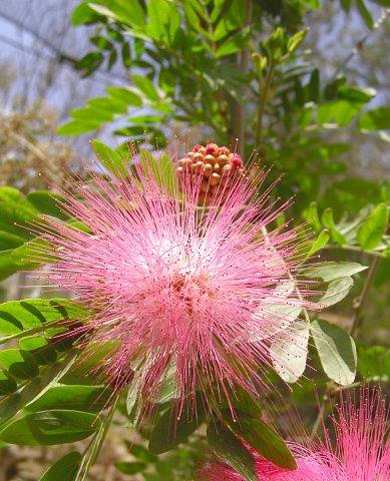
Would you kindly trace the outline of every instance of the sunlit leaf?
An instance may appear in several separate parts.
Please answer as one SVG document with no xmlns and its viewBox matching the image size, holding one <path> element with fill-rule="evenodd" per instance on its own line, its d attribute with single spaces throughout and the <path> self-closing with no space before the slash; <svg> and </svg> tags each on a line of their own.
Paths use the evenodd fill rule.
<svg viewBox="0 0 390 481">
<path fill-rule="evenodd" d="M 274 368 L 281 378 L 288 383 L 294 383 L 302 376 L 305 370 L 308 352 L 309 327 L 306 321 L 297 321 L 288 328 L 279 333 L 272 342 L 270 349 L 270 354 Z"/>
<path fill-rule="evenodd" d="M 386 130 L 390 129 L 390 107 L 380 107 L 366 112 L 359 118 L 359 125 L 362 130 L 372 131 L 379 130 Z"/>
<path fill-rule="evenodd" d="M 370 250 L 374 249 L 379 245 L 388 226 L 389 216 L 389 208 L 383 203 L 375 207 L 360 227 L 357 234 L 357 239 L 361 247 L 366 250 Z"/>
<path fill-rule="evenodd" d="M 325 261 L 314 266 L 306 267 L 302 273 L 305 277 L 314 278 L 321 278 L 324 282 L 328 282 L 345 277 L 354 275 L 367 269 L 367 266 L 362 265 L 356 262 L 334 261 Z"/>
<path fill-rule="evenodd" d="M 335 279 L 329 283 L 325 293 L 320 299 L 318 303 L 321 308 L 326 308 L 336 304 L 342 300 L 348 295 L 350 291 L 353 286 L 353 279 L 350 277 L 342 277 L 344 278 Z"/>
<path fill-rule="evenodd" d="M 17 335 L 26 332 L 27 336 L 32 329 L 38 329 L 56 321 L 71 319 L 83 319 L 87 314 L 87 310 L 79 304 L 64 298 L 41 299 L 37 298 L 35 299 L 26 299 L 18 301 L 10 301 L 0 304 L 0 342 L 4 342 L 8 337 Z"/>
<path fill-rule="evenodd" d="M 311 328 L 311 332 L 323 369 L 329 378 L 342 385 L 349 385 L 354 381 L 356 374 L 357 358 L 356 347 L 353 339 L 346 331 L 338 326 L 320 319 L 312 321 Z"/>
</svg>

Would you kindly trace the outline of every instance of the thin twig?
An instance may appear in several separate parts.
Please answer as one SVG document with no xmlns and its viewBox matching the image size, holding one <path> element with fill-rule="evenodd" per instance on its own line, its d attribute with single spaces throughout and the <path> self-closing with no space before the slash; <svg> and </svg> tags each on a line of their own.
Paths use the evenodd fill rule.
<svg viewBox="0 0 390 481">
<path fill-rule="evenodd" d="M 362 50 L 366 42 L 375 31 L 379 29 L 386 20 L 390 12 L 390 9 L 382 9 L 381 15 L 374 25 L 371 31 L 365 35 L 357 41 L 354 47 L 347 57 L 340 63 L 333 75 L 333 79 L 336 79 L 340 74 L 346 67 L 347 65 L 353 58 L 358 52 Z"/>
<path fill-rule="evenodd" d="M 379 257 L 374 257 L 367 274 L 366 279 L 364 284 L 360 295 L 354 305 L 354 314 L 352 319 L 352 323 L 350 333 L 354 338 L 357 333 L 363 322 L 363 317 L 362 313 L 364 308 L 365 303 L 367 302 L 368 293 L 371 287 L 376 271 L 379 261 Z"/>
<path fill-rule="evenodd" d="M 246 137 L 245 120 L 245 111 L 244 102 L 234 99 L 233 98 L 232 115 L 232 124 L 233 142 L 237 142 L 237 148 L 240 153 L 243 153 L 245 146 Z M 241 74 L 246 74 L 248 70 L 249 60 L 249 49 L 246 48 L 240 52 L 237 57 L 237 65 Z M 246 0 L 245 6 L 246 16 L 245 26 L 249 27 L 252 21 L 253 8 L 253 4 L 252 0 Z"/>
<path fill-rule="evenodd" d="M 263 125 L 263 119 L 272 81 L 274 73 L 274 68 L 271 61 L 270 67 L 267 72 L 267 74 L 265 79 L 261 86 L 261 90 L 259 99 L 259 103 L 257 113 L 256 127 L 255 134 L 255 145 L 260 145 L 262 137 Z"/>
</svg>

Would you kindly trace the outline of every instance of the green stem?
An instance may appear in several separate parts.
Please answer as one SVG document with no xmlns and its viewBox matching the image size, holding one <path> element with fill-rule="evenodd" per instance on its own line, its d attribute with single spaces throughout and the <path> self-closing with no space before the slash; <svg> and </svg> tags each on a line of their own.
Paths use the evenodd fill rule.
<svg viewBox="0 0 390 481">
<path fill-rule="evenodd" d="M 49 328 L 59 325 L 65 321 L 63 319 L 55 321 L 46 323 L 41 326 L 27 330 L 23 330 L 23 331 L 16 334 L 1 338 L 0 339 L 0 345 L 3 344 L 7 343 L 12 340 L 16 340 L 20 338 L 38 333 L 42 332 Z"/>
<path fill-rule="evenodd" d="M 362 317 L 364 307 L 367 300 L 368 294 L 375 276 L 376 271 L 379 261 L 379 257 L 374 257 L 368 272 L 360 295 L 354 305 L 354 312 L 351 329 L 350 331 L 351 335 L 355 337 L 359 329 L 362 325 L 363 321 L 363 315 Z"/>
<path fill-rule="evenodd" d="M 232 98 L 231 115 L 231 128 L 230 130 L 233 138 L 231 139 L 233 144 L 237 141 L 238 152 L 242 154 L 244 153 L 246 139 L 245 120 L 245 103 Z M 249 54 L 250 54 L 248 46 L 237 55 L 237 66 L 241 74 L 246 74 L 248 70 L 249 60 Z M 246 0 L 245 5 L 246 18 L 245 23 L 245 27 L 249 27 L 251 25 L 253 12 L 253 4 L 252 0 Z"/>
<path fill-rule="evenodd" d="M 371 256 L 371 257 L 382 258 L 382 254 L 380 252 L 370 251 L 362 251 L 362 249 L 357 246 L 341 245 L 327 245 L 322 248 L 322 250 L 342 250 L 361 253 L 364 252 L 364 254 Z"/>
<path fill-rule="evenodd" d="M 107 415 L 104 420 L 103 420 L 99 429 L 94 436 L 92 440 L 86 449 L 78 472 L 75 481 L 85 481 L 89 471 L 92 466 L 96 461 L 99 455 L 104 443 L 105 439 L 110 427 L 116 408 L 120 395 L 119 393 L 115 398 L 111 406 Z"/>
</svg>

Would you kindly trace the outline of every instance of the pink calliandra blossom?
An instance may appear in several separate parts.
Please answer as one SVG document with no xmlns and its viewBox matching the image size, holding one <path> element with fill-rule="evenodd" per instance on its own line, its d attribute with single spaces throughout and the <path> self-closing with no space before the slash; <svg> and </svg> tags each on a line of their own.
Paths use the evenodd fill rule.
<svg viewBox="0 0 390 481">
<path fill-rule="evenodd" d="M 387 437 L 389 416 L 384 401 L 377 390 L 362 389 L 360 403 L 357 407 L 352 400 L 351 396 L 346 396 L 336 410 L 336 414 L 331 420 L 331 428 L 325 431 L 325 440 L 310 447 L 291 443 L 290 448 L 296 458 L 297 468 L 289 471 L 279 468 L 252 451 L 256 471 L 260 481 L 390 481 L 390 441 Z M 226 465 L 219 463 L 206 463 L 199 472 L 199 481 L 244 481 L 242 477 Z"/>
<path fill-rule="evenodd" d="M 143 400 L 153 400 L 161 388 L 164 378 L 172 372 L 181 402 L 200 392 L 208 404 L 237 385 L 252 392 L 266 381 L 260 367 L 269 368 L 271 363 L 268 351 L 271 341 L 297 320 L 289 312 L 306 304 L 301 295 L 297 296 L 293 281 L 300 256 L 297 248 L 299 235 L 296 230 L 284 226 L 271 229 L 270 225 L 288 204 L 280 205 L 269 199 L 270 188 L 261 196 L 251 181 L 241 178 L 230 184 L 229 191 L 223 193 L 223 202 L 207 209 L 199 207 L 200 182 L 184 176 L 166 188 L 154 169 L 136 168 L 137 173 L 121 179 L 109 179 L 96 176 L 87 184 L 80 182 L 71 186 L 73 194 L 65 193 L 63 209 L 86 228 L 80 230 L 65 222 L 49 219 L 44 237 L 53 247 L 56 261 L 48 266 L 50 285 L 70 292 L 91 310 L 88 335 L 84 334 L 85 349 L 94 342 L 116 341 L 116 350 L 105 358 L 103 367 L 112 384 L 119 387 L 128 381 L 136 382 Z M 301 293 L 306 298 L 309 291 L 306 284 L 301 285 Z"/>
</svg>

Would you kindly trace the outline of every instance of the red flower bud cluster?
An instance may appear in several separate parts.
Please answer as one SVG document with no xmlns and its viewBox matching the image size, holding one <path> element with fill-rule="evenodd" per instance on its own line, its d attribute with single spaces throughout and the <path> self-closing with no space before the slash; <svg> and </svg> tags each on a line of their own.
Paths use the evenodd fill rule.
<svg viewBox="0 0 390 481">
<path fill-rule="evenodd" d="M 195 145 L 191 151 L 178 161 L 177 173 L 180 177 L 186 174 L 192 175 L 198 179 L 202 176 L 199 195 L 199 203 L 206 205 L 212 203 L 212 199 L 232 182 L 245 175 L 245 171 L 242 159 L 237 153 L 232 153 L 228 147 L 224 146 L 219 147 L 216 143 L 209 143 L 204 146 L 199 144 Z"/>
</svg>

